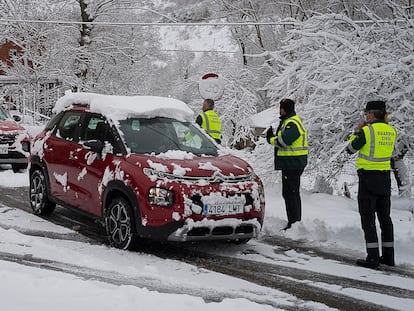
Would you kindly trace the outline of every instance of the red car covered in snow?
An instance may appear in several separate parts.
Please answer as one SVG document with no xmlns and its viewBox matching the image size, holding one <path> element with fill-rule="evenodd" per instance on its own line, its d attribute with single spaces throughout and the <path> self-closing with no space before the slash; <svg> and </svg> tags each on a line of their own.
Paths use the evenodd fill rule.
<svg viewBox="0 0 414 311">
<path fill-rule="evenodd" d="M 52 213 L 56 204 L 82 211 L 99 220 L 105 227 L 110 244 L 117 248 L 130 249 L 142 238 L 173 241 L 226 240 L 243 243 L 257 236 L 262 227 L 264 215 L 264 193 L 262 183 L 249 164 L 240 158 L 224 153 L 220 147 L 193 122 L 193 111 L 184 103 L 175 99 L 151 96 L 112 96 L 87 93 L 68 93 L 58 101 L 54 109 L 56 114 L 42 132 L 33 139 L 31 150 L 30 181 L 30 204 L 35 214 L 44 215 Z"/>
<path fill-rule="evenodd" d="M 17 115 L 12 118 L 4 108 L 0 106 L 0 164 L 10 164 L 14 172 L 18 172 L 27 168 L 28 162 L 30 143 L 30 139 L 26 129 L 17 123 L 20 119 Z"/>
</svg>

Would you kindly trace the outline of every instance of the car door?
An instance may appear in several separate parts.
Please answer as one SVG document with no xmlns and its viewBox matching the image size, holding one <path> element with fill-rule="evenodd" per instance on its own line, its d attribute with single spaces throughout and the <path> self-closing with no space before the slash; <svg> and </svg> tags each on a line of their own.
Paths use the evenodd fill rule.
<svg viewBox="0 0 414 311">
<path fill-rule="evenodd" d="M 47 165 L 51 192 L 52 196 L 64 202 L 64 203 L 74 205 L 76 198 L 70 183 L 71 177 L 73 173 L 73 154 L 79 147 L 79 137 L 82 124 L 82 111 L 66 111 L 62 117 L 53 132 L 44 143 L 43 153 L 43 157 Z"/>
<path fill-rule="evenodd" d="M 94 215 L 101 216 L 102 192 L 105 186 L 106 178 L 111 176 L 114 165 L 114 157 L 113 134 L 108 122 L 104 117 L 98 114 L 89 113 L 85 119 L 85 127 L 82 133 L 82 138 L 80 146 L 73 155 L 76 160 L 74 164 L 74 168 L 72 178 L 72 188 L 76 193 L 77 200 L 76 207 Z M 88 147 L 88 142 L 99 141 L 103 144 L 102 152 L 97 152 Z"/>
</svg>

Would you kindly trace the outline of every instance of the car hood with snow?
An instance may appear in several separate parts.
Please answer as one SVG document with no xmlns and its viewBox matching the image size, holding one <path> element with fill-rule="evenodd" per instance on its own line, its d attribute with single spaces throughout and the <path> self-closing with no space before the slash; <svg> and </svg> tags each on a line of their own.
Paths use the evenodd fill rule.
<svg viewBox="0 0 414 311">
<path fill-rule="evenodd" d="M 20 125 L 14 121 L 10 120 L 2 120 L 4 121 L 0 121 L 0 134 L 19 134 L 25 132 L 26 132 L 25 128 Z"/>
<path fill-rule="evenodd" d="M 160 174 L 168 174 L 183 178 L 188 177 L 200 178 L 213 177 L 224 180 L 229 179 L 235 179 L 252 175 L 252 168 L 243 160 L 232 155 L 225 155 L 214 157 L 210 156 L 198 157 L 190 154 L 185 158 L 174 156 L 178 152 L 171 152 L 158 156 L 148 157 L 148 155 L 132 154 L 126 159 L 129 163 L 147 167 L 152 169 Z"/>
</svg>

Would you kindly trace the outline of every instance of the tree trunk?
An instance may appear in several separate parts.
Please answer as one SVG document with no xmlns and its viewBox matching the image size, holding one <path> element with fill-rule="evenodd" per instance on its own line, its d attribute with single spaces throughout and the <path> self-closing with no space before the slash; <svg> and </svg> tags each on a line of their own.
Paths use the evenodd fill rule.
<svg viewBox="0 0 414 311">
<path fill-rule="evenodd" d="M 90 36 L 94 25 L 88 24 L 82 24 L 80 30 L 80 37 L 78 41 L 80 49 L 79 54 L 77 60 L 77 70 L 76 75 L 81 82 L 79 86 L 75 86 L 75 91 L 85 91 L 86 81 L 88 76 L 90 59 L 89 54 L 89 48 L 91 41 Z M 81 14 L 81 18 L 82 22 L 89 23 L 94 22 L 94 17 L 88 13 L 88 0 L 78 0 L 80 6 Z"/>
</svg>

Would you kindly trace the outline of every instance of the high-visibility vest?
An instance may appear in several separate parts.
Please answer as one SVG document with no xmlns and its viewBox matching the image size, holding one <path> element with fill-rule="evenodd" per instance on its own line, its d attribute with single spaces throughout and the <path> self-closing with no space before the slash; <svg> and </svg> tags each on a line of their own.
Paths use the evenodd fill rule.
<svg viewBox="0 0 414 311">
<path fill-rule="evenodd" d="M 212 138 L 217 139 L 221 139 L 221 121 L 220 117 L 216 114 L 214 110 L 208 110 L 200 114 L 202 121 L 201 127 L 205 130 L 207 134 L 209 134 Z"/>
<path fill-rule="evenodd" d="M 290 122 L 292 122 L 296 125 L 300 135 L 291 145 L 283 147 L 278 146 L 277 152 L 277 156 L 300 156 L 308 154 L 308 136 L 307 131 L 302 122 L 299 116 L 295 115 L 282 121 L 282 125 L 277 133 L 277 137 L 280 137 L 285 129 L 287 124 Z"/>
<path fill-rule="evenodd" d="M 387 123 L 379 122 L 377 123 L 369 124 L 363 127 L 362 129 L 364 133 L 366 142 L 364 146 L 360 149 L 356 165 L 357 165 L 357 169 L 372 170 L 391 170 L 391 160 L 397 135 L 397 131 Z"/>
</svg>

